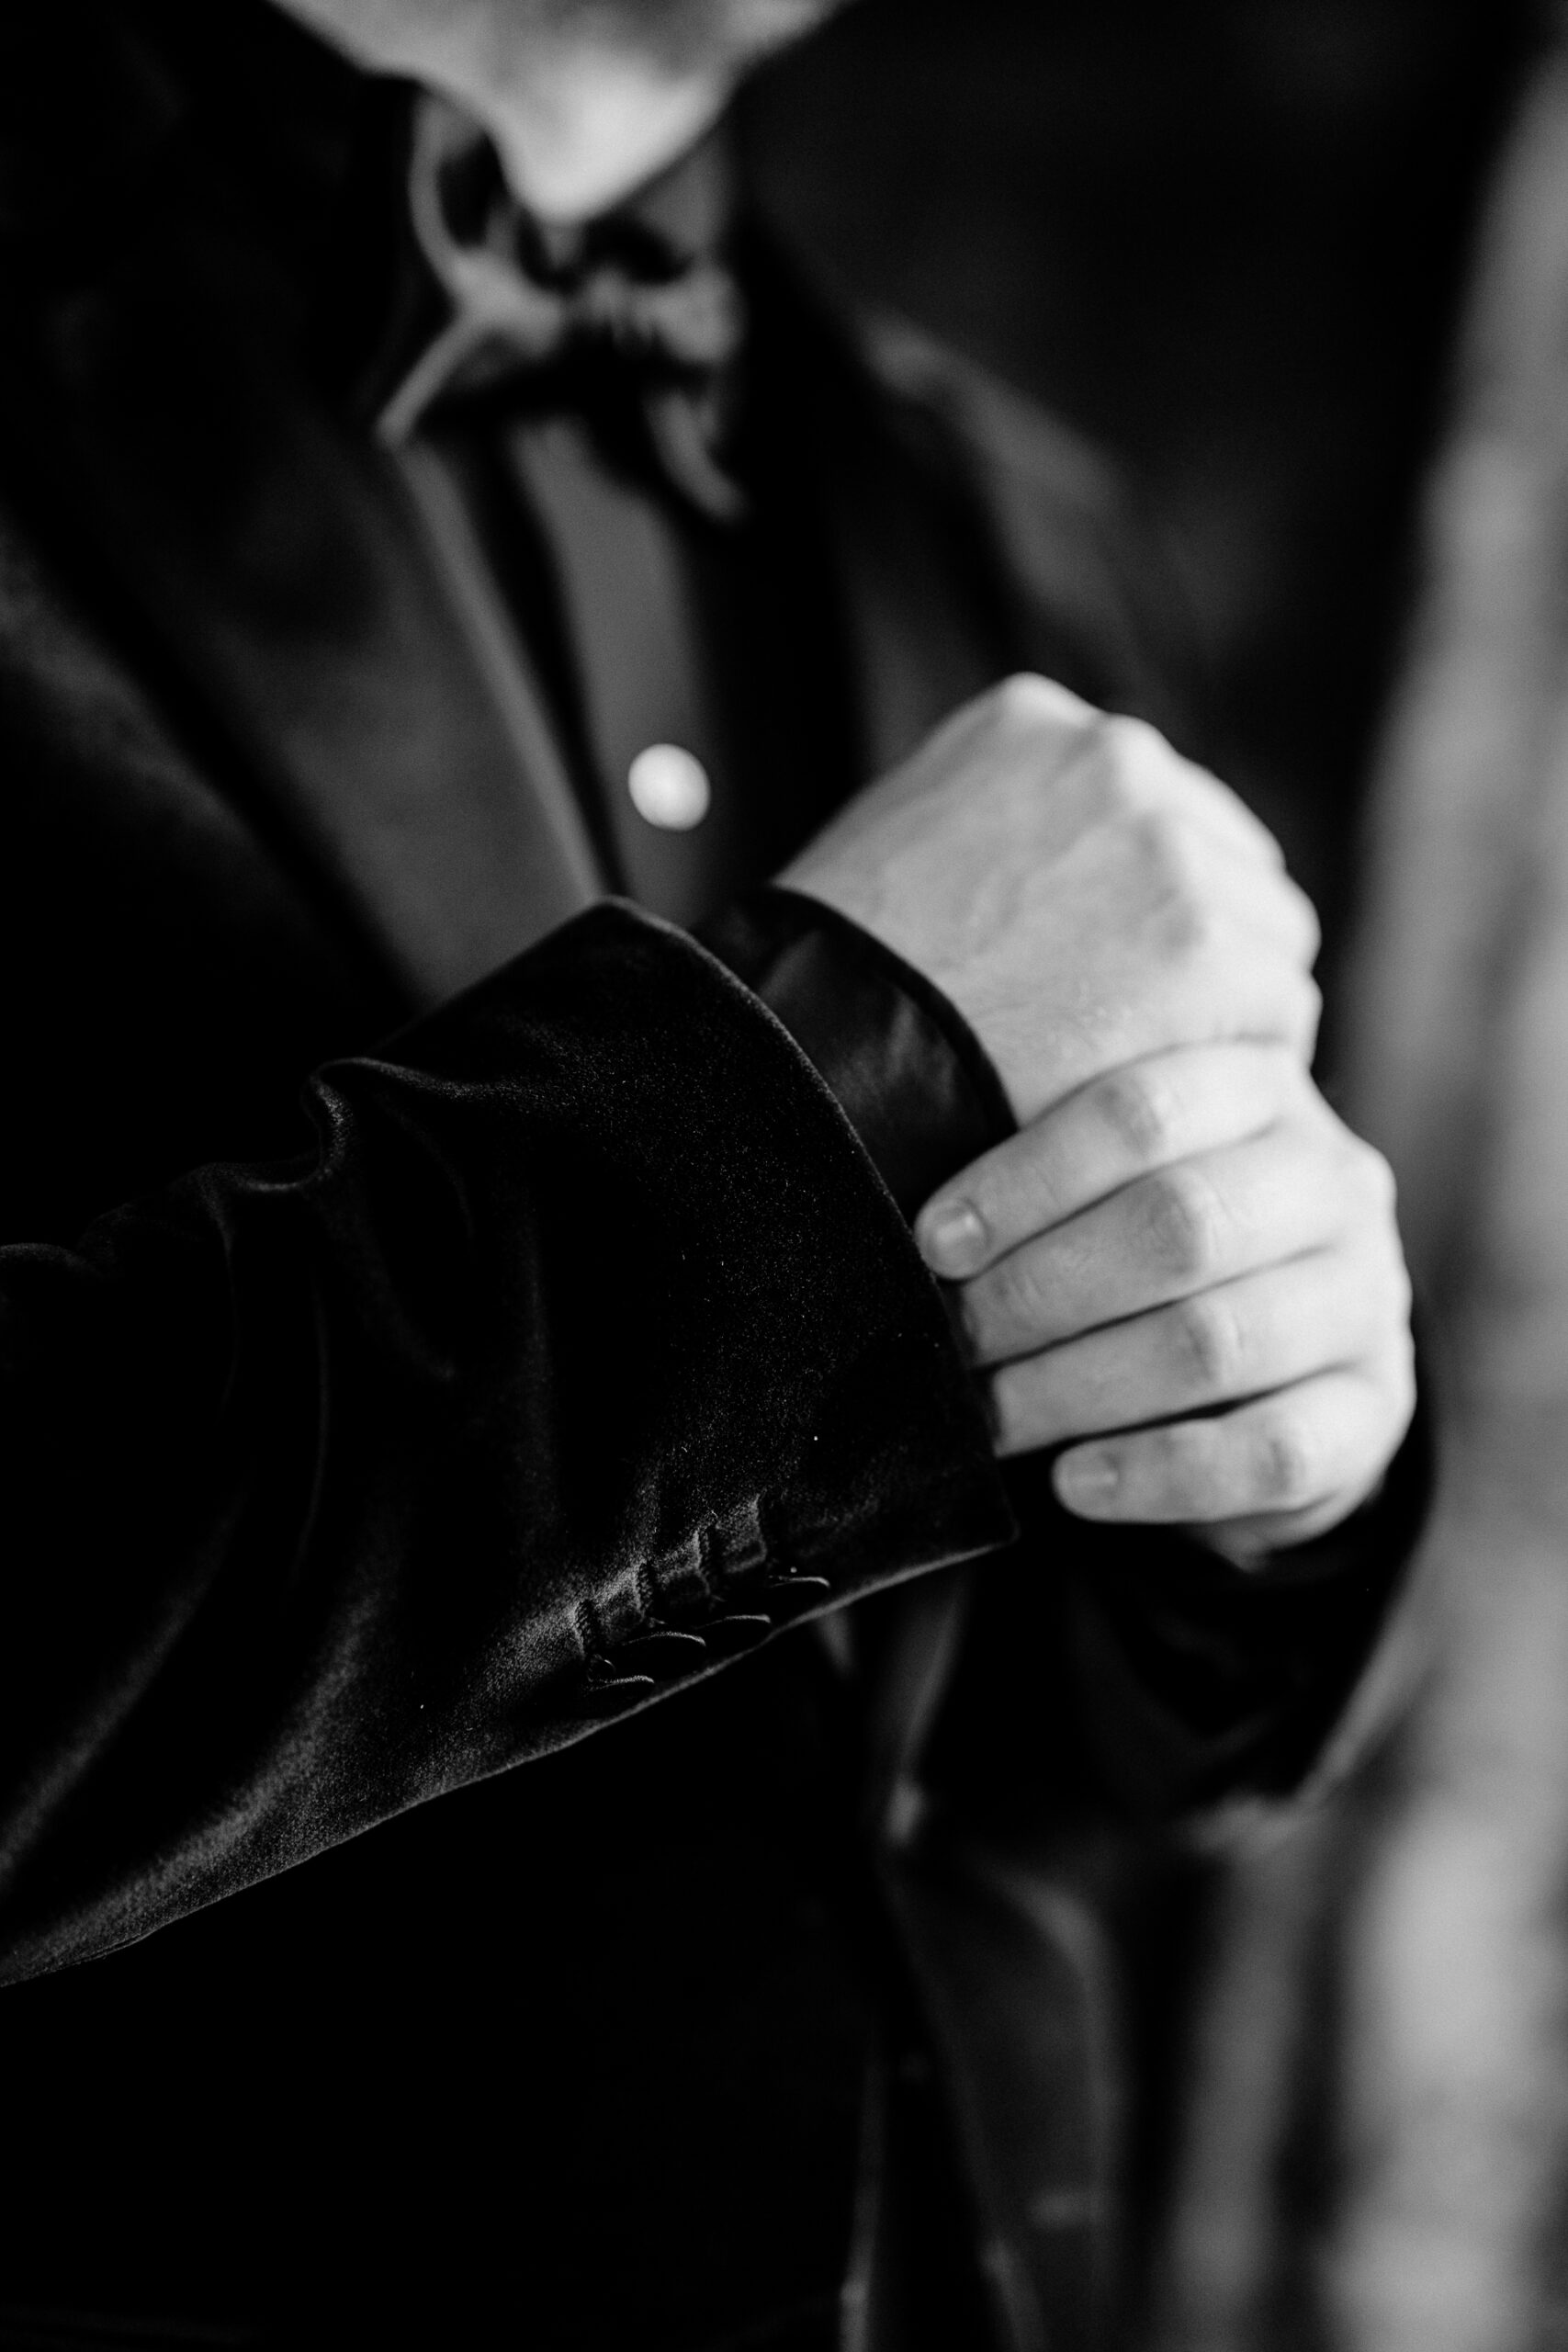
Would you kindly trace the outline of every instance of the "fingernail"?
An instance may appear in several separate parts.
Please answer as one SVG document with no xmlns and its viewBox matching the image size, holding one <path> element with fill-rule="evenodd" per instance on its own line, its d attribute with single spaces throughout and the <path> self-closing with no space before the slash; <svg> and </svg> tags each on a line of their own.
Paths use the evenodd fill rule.
<svg viewBox="0 0 1568 2352">
<path fill-rule="evenodd" d="M 1077 1450 L 1062 1457 L 1055 1465 L 1055 1481 L 1059 1498 L 1068 1509 L 1091 1516 L 1111 1504 L 1121 1486 L 1121 1470 L 1117 1459 L 1108 1452 L 1093 1448 Z"/>
<path fill-rule="evenodd" d="M 934 1272 L 951 1278 L 961 1278 L 976 1272 L 984 1261 L 987 1234 L 983 1221 L 971 1203 L 962 1200 L 944 1203 L 920 1217 L 918 1238 L 928 1263 Z"/>
</svg>

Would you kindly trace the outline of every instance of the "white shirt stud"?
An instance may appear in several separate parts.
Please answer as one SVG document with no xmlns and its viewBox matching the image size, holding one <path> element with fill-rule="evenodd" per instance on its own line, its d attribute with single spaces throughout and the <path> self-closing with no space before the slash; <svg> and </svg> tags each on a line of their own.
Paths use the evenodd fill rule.
<svg viewBox="0 0 1568 2352">
<path fill-rule="evenodd" d="M 627 789 L 636 810 L 648 823 L 662 830 L 687 831 L 701 823 L 712 804 L 712 786 L 702 763 L 679 745 L 664 742 L 648 746 L 632 760 L 627 775 Z"/>
</svg>

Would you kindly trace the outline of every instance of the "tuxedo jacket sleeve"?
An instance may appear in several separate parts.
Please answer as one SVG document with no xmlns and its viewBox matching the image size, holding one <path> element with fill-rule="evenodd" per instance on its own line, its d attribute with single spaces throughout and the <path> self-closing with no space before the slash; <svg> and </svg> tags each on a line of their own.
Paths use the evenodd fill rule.
<svg viewBox="0 0 1568 2352">
<path fill-rule="evenodd" d="M 325 1069 L 309 1089 L 314 1145 L 294 1163 L 208 1169 L 93 1225 L 76 1248 L 16 1247 L 0 1253 L 6 1564 L 0 1591 L 0 1927 L 8 1973 L 24 1974 L 117 1945 L 425 1798 L 543 1751 L 698 1674 L 784 1623 L 897 1577 L 1004 1541 L 1010 1526 L 977 1410 L 907 1231 L 829 1091 L 771 1014 L 700 945 L 615 904 L 588 913 L 373 1057 Z"/>
</svg>

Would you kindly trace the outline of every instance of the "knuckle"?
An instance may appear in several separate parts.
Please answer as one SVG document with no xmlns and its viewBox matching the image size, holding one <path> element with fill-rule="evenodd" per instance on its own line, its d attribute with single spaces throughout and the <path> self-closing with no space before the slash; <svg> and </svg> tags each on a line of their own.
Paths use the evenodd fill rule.
<svg viewBox="0 0 1568 2352">
<path fill-rule="evenodd" d="M 1280 876 L 1280 883 L 1289 895 L 1301 930 L 1304 953 L 1309 962 L 1314 961 L 1322 947 L 1323 938 L 1321 920 L 1310 897 L 1289 876 Z"/>
<path fill-rule="evenodd" d="M 1269 1047 L 1274 1068 L 1279 1071 L 1280 1080 L 1280 1112 L 1291 1124 L 1310 1126 L 1318 1121 L 1326 1108 L 1307 1064 L 1291 1043 L 1277 1039 Z"/>
<path fill-rule="evenodd" d="M 1065 697 L 1060 689 L 1038 673 L 1020 672 L 1009 675 L 991 689 L 990 699 L 993 715 L 1005 727 L 1026 729 L 1061 719 L 1065 715 Z"/>
<path fill-rule="evenodd" d="M 1259 1504 L 1273 1509 L 1296 1508 L 1314 1498 L 1316 1470 L 1315 1451 L 1300 1417 L 1288 1409 L 1279 1409 L 1261 1419 L 1253 1441 L 1253 1481 Z"/>
<path fill-rule="evenodd" d="M 1089 712 L 1080 738 L 1081 775 L 1099 821 L 1118 834 L 1132 826 L 1133 830 L 1146 802 L 1137 789 L 1134 773 L 1119 748 L 1118 719 L 1095 709 Z"/>
<path fill-rule="evenodd" d="M 1414 1418 L 1418 1396 L 1418 1383 L 1414 1344 L 1407 1338 L 1398 1355 L 1392 1388 L 1395 1442 L 1402 1438 Z"/>
<path fill-rule="evenodd" d="M 1415 1303 L 1414 1283 L 1403 1254 L 1395 1252 L 1391 1284 L 1391 1305 L 1393 1317 L 1403 1335 L 1407 1338 Z"/>
<path fill-rule="evenodd" d="M 1145 721 L 1120 714 L 1108 715 L 1102 723 L 1101 741 L 1108 767 L 1131 788 L 1140 801 L 1146 797 L 1143 788 L 1158 766 L 1157 755 L 1165 747 L 1156 729 Z"/>
<path fill-rule="evenodd" d="M 1224 1395 L 1233 1388 L 1241 1375 L 1245 1351 L 1237 1320 L 1228 1302 L 1214 1294 L 1205 1294 L 1182 1302 L 1174 1311 L 1173 1330 L 1178 1353 L 1186 1377 L 1200 1396 Z"/>
<path fill-rule="evenodd" d="M 1397 1182 L 1392 1166 L 1384 1155 L 1374 1147 L 1358 1138 L 1355 1147 L 1359 1177 L 1371 1204 L 1380 1213 L 1392 1217 L 1397 1204 Z"/>
<path fill-rule="evenodd" d="M 1392 1168 L 1382 1154 L 1340 1124 L 1331 1112 L 1332 1128 L 1322 1140 L 1326 1180 L 1333 1186 L 1349 1231 L 1363 1237 L 1368 1247 L 1397 1252 L 1396 1185 Z"/>
<path fill-rule="evenodd" d="M 1213 1270 L 1219 1255 L 1221 1214 L 1213 1186 L 1190 1168 L 1174 1168 L 1149 1181 L 1146 1190 L 1145 1244 L 1156 1272 L 1179 1281 L 1201 1281 Z"/>
<path fill-rule="evenodd" d="M 1384 1261 L 1360 1282 L 1359 1288 L 1364 1303 L 1360 1323 L 1363 1353 L 1383 1361 L 1409 1356 L 1413 1350 L 1412 1325 L 1414 1293 L 1411 1279 L 1402 1257 L 1393 1252 Z"/>
<path fill-rule="evenodd" d="M 1166 809 L 1140 811 L 1133 824 L 1134 850 L 1140 876 L 1161 942 L 1168 954 L 1190 957 L 1213 944 L 1216 912 L 1199 877 L 1194 844 L 1185 823 Z"/>
<path fill-rule="evenodd" d="M 1379 1251 L 1374 1255 L 1359 1251 L 1341 1253 L 1338 1268 L 1338 1329 L 1343 1362 L 1370 1370 L 1389 1364 L 1410 1341 L 1413 1295 L 1409 1276 L 1398 1251 Z"/>
<path fill-rule="evenodd" d="M 1298 976 L 1296 983 L 1296 1024 L 1303 1039 L 1309 1044 L 1316 1038 L 1321 1022 L 1323 1008 L 1323 996 L 1321 987 L 1311 975 L 1303 972 Z"/>
<path fill-rule="evenodd" d="M 1176 1107 L 1171 1086 L 1150 1072 L 1124 1069 L 1102 1080 L 1096 1092 L 1096 1109 L 1114 1140 L 1140 1162 L 1150 1163 L 1161 1159 L 1172 1148 L 1177 1122 Z"/>
</svg>

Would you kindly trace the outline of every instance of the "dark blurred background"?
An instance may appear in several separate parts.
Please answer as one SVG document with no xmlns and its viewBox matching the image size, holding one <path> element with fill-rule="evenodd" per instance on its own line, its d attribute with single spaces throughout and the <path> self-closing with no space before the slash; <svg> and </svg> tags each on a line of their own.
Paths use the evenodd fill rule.
<svg viewBox="0 0 1568 2352">
<path fill-rule="evenodd" d="M 1335 933 L 1343 911 L 1346 840 L 1410 579 L 1413 503 L 1441 405 L 1447 357 L 1479 193 L 1534 42 L 1539 11 L 1519 0 L 861 0 L 819 38 L 768 73 L 747 103 L 746 130 L 765 202 L 789 235 L 846 293 L 908 314 L 1055 409 L 1120 457 L 1145 500 L 1179 575 L 1214 690 L 1203 749 L 1273 822 Z M 1324 796 L 1344 804 L 1344 822 L 1322 823 Z"/>
<path fill-rule="evenodd" d="M 1181 589 L 1208 694 L 1195 744 L 1261 809 L 1326 919 L 1328 979 L 1352 903 L 1360 803 L 1417 573 L 1420 489 L 1443 419 L 1480 209 L 1496 155 L 1548 25 L 1529 0 L 859 0 L 821 36 L 768 71 L 746 99 L 742 120 L 756 186 L 785 235 L 848 297 L 905 313 L 1055 410 L 1121 461 Z M 1235 2165 L 1213 2164 L 1226 2266 L 1262 2280 L 1248 2332 L 1218 2325 L 1229 2287 L 1169 2342 L 1277 2346 L 1326 2341 L 1305 2311 L 1334 2193 L 1317 2091 L 1285 2096 L 1264 2133 L 1290 2222 L 1272 2253 L 1263 2190 L 1245 2252 Z M 1188 1971 L 1204 1968 L 1223 1890 L 1200 1870 L 1156 1891 L 1151 1981 L 1140 1983 L 1140 2241 L 1157 2240 L 1182 2130 Z M 1267 2076 L 1270 2047 L 1296 2047 L 1289 1992 L 1247 1947 L 1227 2025 L 1261 2036 L 1251 2071 Z M 1259 1948 L 1277 1955 L 1302 1939 L 1266 1885 L 1255 1894 Z M 1220 2128 L 1250 2138 L 1218 2095 Z"/>
</svg>

